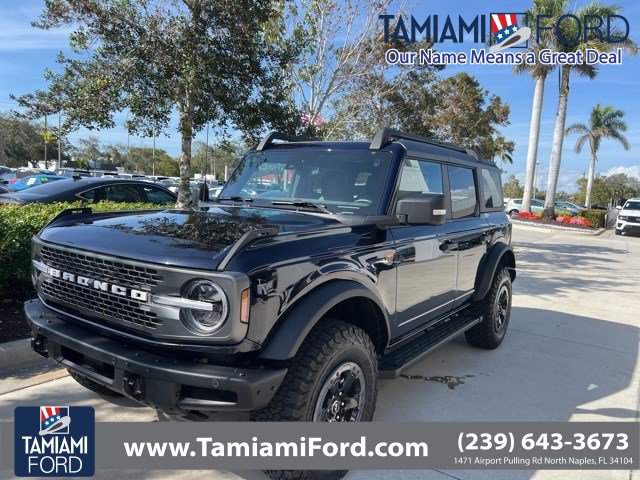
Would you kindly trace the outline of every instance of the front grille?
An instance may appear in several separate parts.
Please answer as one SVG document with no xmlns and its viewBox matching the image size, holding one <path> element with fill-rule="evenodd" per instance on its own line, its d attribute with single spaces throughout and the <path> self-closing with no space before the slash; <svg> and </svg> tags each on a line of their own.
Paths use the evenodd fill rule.
<svg viewBox="0 0 640 480">
<path fill-rule="evenodd" d="M 628 217 L 627 221 L 629 222 L 636 223 L 640 223 L 640 217 Z"/>
<path fill-rule="evenodd" d="M 153 312 L 146 311 L 140 308 L 140 303 L 134 300 L 105 292 L 99 291 L 73 283 L 67 282 L 54 278 L 49 278 L 42 283 L 43 294 L 63 305 L 70 305 L 87 310 L 105 319 L 114 319 L 149 328 L 155 328 L 163 324 Z"/>
<path fill-rule="evenodd" d="M 51 300 L 84 315 L 94 315 L 99 318 L 117 323 L 127 323 L 152 329 L 162 325 L 162 321 L 156 314 L 143 307 L 143 303 L 133 299 L 49 276 L 41 285 L 42 293 Z M 93 257 L 88 254 L 42 245 L 40 252 L 44 264 L 62 271 L 129 288 L 148 290 L 165 281 L 157 269 L 129 264 L 118 260 Z"/>
<path fill-rule="evenodd" d="M 46 265 L 59 269 L 66 272 L 73 273 L 131 288 L 140 288 L 144 286 L 155 287 L 164 280 L 157 269 L 131 265 L 121 261 L 94 257 L 84 254 L 43 245 L 41 250 L 42 260 Z"/>
</svg>

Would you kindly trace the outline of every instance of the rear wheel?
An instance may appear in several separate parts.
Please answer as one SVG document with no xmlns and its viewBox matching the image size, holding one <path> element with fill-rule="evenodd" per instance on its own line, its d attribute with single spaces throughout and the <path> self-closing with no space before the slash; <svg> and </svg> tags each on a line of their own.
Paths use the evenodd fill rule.
<svg viewBox="0 0 640 480">
<path fill-rule="evenodd" d="M 349 422 L 372 421 L 377 395 L 377 355 L 370 337 L 361 329 L 349 323 L 324 318 L 309 334 L 290 363 L 288 372 L 280 388 L 266 408 L 251 413 L 251 419 L 255 421 L 294 421 Z M 319 480 L 340 479 L 347 471 L 303 471 L 279 470 L 264 472 L 274 479 Z"/>
<path fill-rule="evenodd" d="M 478 305 L 478 314 L 483 316 L 482 321 L 475 326 L 465 332 L 465 336 L 468 343 L 481 348 L 490 349 L 495 349 L 501 344 L 506 334 L 511 314 L 512 296 L 512 286 L 511 277 L 507 268 L 502 268 L 496 275 L 489 291 L 485 297 Z"/>
<path fill-rule="evenodd" d="M 509 216 L 513 217 L 517 215 L 518 214 L 518 210 L 514 210 L 516 209 L 509 211 Z"/>
</svg>

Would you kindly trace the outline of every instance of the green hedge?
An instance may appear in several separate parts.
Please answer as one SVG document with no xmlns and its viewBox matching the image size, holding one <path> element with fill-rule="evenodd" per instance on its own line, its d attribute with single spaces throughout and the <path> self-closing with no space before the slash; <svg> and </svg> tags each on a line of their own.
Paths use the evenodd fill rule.
<svg viewBox="0 0 640 480">
<path fill-rule="evenodd" d="M 31 238 L 39 232 L 48 222 L 65 209 L 84 206 L 79 202 L 73 203 L 63 203 L 47 204 L 33 203 L 22 206 L 12 205 L 0 205 L 0 298 L 5 298 L 10 295 L 24 296 L 31 293 L 30 268 L 31 244 Z M 115 211 L 149 209 L 158 209 L 158 205 L 143 203 L 126 203 L 103 202 L 90 206 L 95 211 Z"/>
<path fill-rule="evenodd" d="M 597 228 L 601 228 L 605 227 L 605 216 L 608 212 L 606 210 L 594 209 L 589 210 L 584 210 L 579 213 L 578 216 L 585 218 L 591 223 L 592 227 Z"/>
</svg>

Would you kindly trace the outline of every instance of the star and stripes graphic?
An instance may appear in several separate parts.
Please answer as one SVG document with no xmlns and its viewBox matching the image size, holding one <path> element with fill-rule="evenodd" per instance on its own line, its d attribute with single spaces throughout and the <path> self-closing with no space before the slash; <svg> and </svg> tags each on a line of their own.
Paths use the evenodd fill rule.
<svg viewBox="0 0 640 480">
<path fill-rule="evenodd" d="M 518 24 L 517 13 L 492 13 L 490 16 L 491 19 L 490 28 L 495 44 L 491 47 L 490 51 L 498 51 L 525 41 L 529 39 L 531 35 L 531 30 L 527 27 L 520 28 Z"/>
<path fill-rule="evenodd" d="M 52 433 L 68 433 L 68 427 L 70 422 L 69 411 L 68 407 L 50 406 L 40 406 L 40 435 Z"/>
</svg>

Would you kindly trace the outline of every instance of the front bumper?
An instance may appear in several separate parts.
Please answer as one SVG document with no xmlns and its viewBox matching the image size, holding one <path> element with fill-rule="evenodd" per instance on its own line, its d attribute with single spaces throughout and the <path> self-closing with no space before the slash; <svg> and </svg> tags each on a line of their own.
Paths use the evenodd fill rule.
<svg viewBox="0 0 640 480">
<path fill-rule="evenodd" d="M 618 219 L 616 223 L 616 230 L 627 233 L 640 233 L 640 223 L 631 222 L 627 221 L 620 220 Z"/>
<path fill-rule="evenodd" d="M 60 315 L 48 310 L 38 299 L 25 302 L 24 309 L 26 319 L 32 331 L 32 347 L 36 353 L 56 361 L 65 367 L 113 390 L 171 415 L 183 415 L 191 411 L 249 411 L 261 408 L 268 404 L 287 373 L 287 368 L 266 369 L 258 367 L 250 368 L 216 365 L 162 356 L 115 341 L 62 320 Z"/>
</svg>

